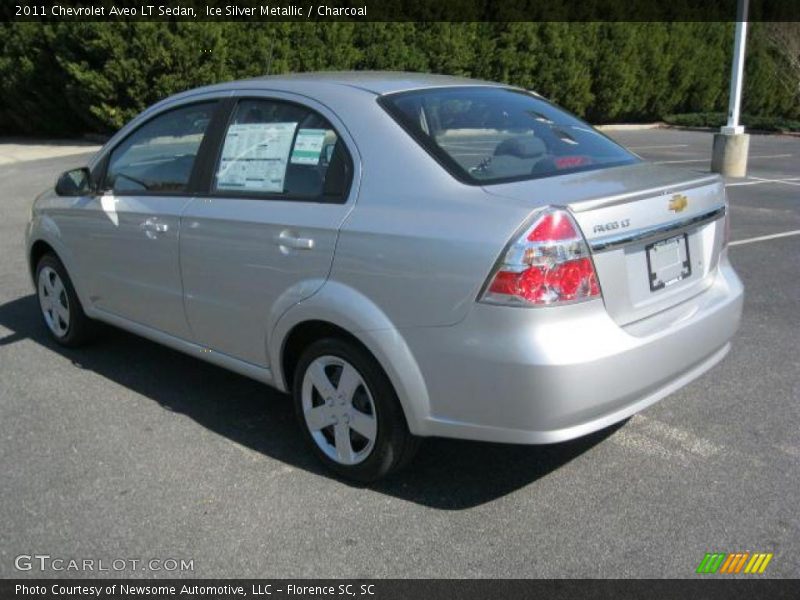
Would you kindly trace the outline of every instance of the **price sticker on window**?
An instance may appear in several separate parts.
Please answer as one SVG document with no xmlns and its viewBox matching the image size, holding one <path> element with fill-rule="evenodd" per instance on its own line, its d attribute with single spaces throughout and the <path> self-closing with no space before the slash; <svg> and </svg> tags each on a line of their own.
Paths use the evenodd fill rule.
<svg viewBox="0 0 800 600">
<path fill-rule="evenodd" d="M 325 138 L 327 131 L 324 129 L 299 129 L 291 156 L 291 164 L 318 165 L 320 157 L 324 144 Z"/>
</svg>

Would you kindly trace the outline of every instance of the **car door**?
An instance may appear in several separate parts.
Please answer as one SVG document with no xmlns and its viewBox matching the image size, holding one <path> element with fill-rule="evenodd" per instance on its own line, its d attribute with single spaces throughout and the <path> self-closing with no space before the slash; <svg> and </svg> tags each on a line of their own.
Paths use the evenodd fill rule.
<svg viewBox="0 0 800 600">
<path fill-rule="evenodd" d="M 272 325 L 289 306 L 313 294 L 323 284 L 330 270 L 338 231 L 355 198 L 353 146 L 351 139 L 342 137 L 343 130 L 332 113 L 311 101 L 298 102 L 292 95 L 275 93 L 269 96 L 239 97 L 231 101 L 230 117 L 219 138 L 216 159 L 208 174 L 207 193 L 194 198 L 183 213 L 180 246 L 186 313 L 197 342 L 213 350 L 262 367 L 268 367 L 267 341 Z"/>
<path fill-rule="evenodd" d="M 180 215 L 191 199 L 191 183 L 196 159 L 217 105 L 214 99 L 168 109 L 149 119 L 116 145 L 107 156 L 99 195 L 91 199 L 81 215 L 87 221 L 83 238 L 77 243 L 81 263 L 88 266 L 90 300 L 93 308 L 187 339 L 191 338 L 184 311 L 179 259 L 179 235 Z"/>
</svg>

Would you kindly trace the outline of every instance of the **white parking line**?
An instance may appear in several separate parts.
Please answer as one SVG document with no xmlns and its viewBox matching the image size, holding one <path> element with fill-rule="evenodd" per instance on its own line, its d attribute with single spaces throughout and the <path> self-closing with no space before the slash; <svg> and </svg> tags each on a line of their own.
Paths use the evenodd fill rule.
<svg viewBox="0 0 800 600">
<path fill-rule="evenodd" d="M 493 143 L 491 144 L 441 144 L 442 148 L 452 148 L 455 150 L 482 150 L 480 149 L 489 150 L 494 150 L 497 146 L 497 144 Z"/>
<path fill-rule="evenodd" d="M 706 162 L 710 162 L 710 158 L 705 158 L 701 159 L 672 160 L 668 161 L 655 161 L 655 164 L 674 164 L 683 163 Z M 785 158 L 794 156 L 790 153 L 785 154 L 769 155 L 764 155 L 750 156 L 749 159 L 772 158 Z"/>
<path fill-rule="evenodd" d="M 715 444 L 709 440 L 695 435 L 688 431 L 640 414 L 634 416 L 626 426 L 620 429 L 610 438 L 612 442 L 629 450 L 645 455 L 673 461 L 688 467 L 693 461 L 707 459 L 725 450 L 722 446 Z"/>
<path fill-rule="evenodd" d="M 731 183 L 725 185 L 726 188 L 729 187 L 748 186 L 753 185 L 757 185 L 765 183 L 769 183 L 769 181 L 762 180 L 758 181 L 752 180 L 754 181 L 747 181 Z"/>
<path fill-rule="evenodd" d="M 758 155 L 750 156 L 749 159 L 764 158 L 782 158 L 791 157 L 794 155 L 791 153 L 783 153 L 785 154 L 767 155 Z"/>
<path fill-rule="evenodd" d="M 800 182 L 800 178 L 767 179 L 753 176 L 746 177 L 751 181 L 745 181 L 730 183 L 726 184 L 726 187 L 732 187 L 756 185 L 767 183 L 777 183 L 789 185 L 800 185 L 800 183 L 794 183 L 796 182 Z"/>
<path fill-rule="evenodd" d="M 800 186 L 800 182 L 797 181 L 797 178 L 781 179 L 771 179 L 756 177 L 750 177 L 758 182 L 769 183 L 778 183 L 793 186 Z"/>
<path fill-rule="evenodd" d="M 710 163 L 710 158 L 703 158 L 701 159 L 686 159 L 680 160 L 658 161 L 653 161 L 657 164 L 671 164 L 690 163 L 705 162 Z"/>
<path fill-rule="evenodd" d="M 800 230 L 794 230 L 785 232 L 755 237 L 741 240 L 732 241 L 728 244 L 731 246 L 735 246 L 776 239 L 800 235 Z"/>
<path fill-rule="evenodd" d="M 690 145 L 688 144 L 675 144 L 671 145 L 662 145 L 640 146 L 628 146 L 628 148 L 632 150 L 655 149 L 680 148 L 687 147 Z"/>
</svg>

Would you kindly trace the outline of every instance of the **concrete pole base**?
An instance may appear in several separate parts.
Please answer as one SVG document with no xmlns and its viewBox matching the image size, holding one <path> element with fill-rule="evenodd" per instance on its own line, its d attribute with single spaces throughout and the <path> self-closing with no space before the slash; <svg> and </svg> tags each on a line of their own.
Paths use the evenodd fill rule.
<svg viewBox="0 0 800 600">
<path fill-rule="evenodd" d="M 749 134 L 738 134 L 717 133 L 714 136 L 711 166 L 711 171 L 727 176 L 734 177 L 742 177 L 746 176 L 748 154 L 749 148 Z"/>
</svg>

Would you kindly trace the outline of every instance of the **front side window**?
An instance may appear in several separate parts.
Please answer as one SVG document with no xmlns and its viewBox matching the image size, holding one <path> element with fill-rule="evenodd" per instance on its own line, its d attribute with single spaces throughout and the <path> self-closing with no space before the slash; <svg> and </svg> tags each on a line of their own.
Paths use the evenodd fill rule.
<svg viewBox="0 0 800 600">
<path fill-rule="evenodd" d="M 196 156 L 215 107 L 215 101 L 187 106 L 166 112 L 154 118 L 139 128 L 111 152 L 105 178 L 104 189 L 111 189 L 116 193 L 173 193 L 186 191 Z"/>
<path fill-rule="evenodd" d="M 278 197 L 330 200 L 343 199 L 349 184 L 350 161 L 344 144 L 331 124 L 323 117 L 310 109 L 291 103 L 258 99 L 241 100 L 235 108 L 224 137 L 213 185 L 215 192 Z"/>
<path fill-rule="evenodd" d="M 637 162 L 636 157 L 582 121 L 540 98 L 528 93 L 507 88 L 485 87 L 458 87 L 404 92 L 383 97 L 380 101 L 384 108 L 434 156 L 459 179 L 476 184 L 487 184 L 557 175 L 576 171 L 597 169 Z"/>
</svg>

